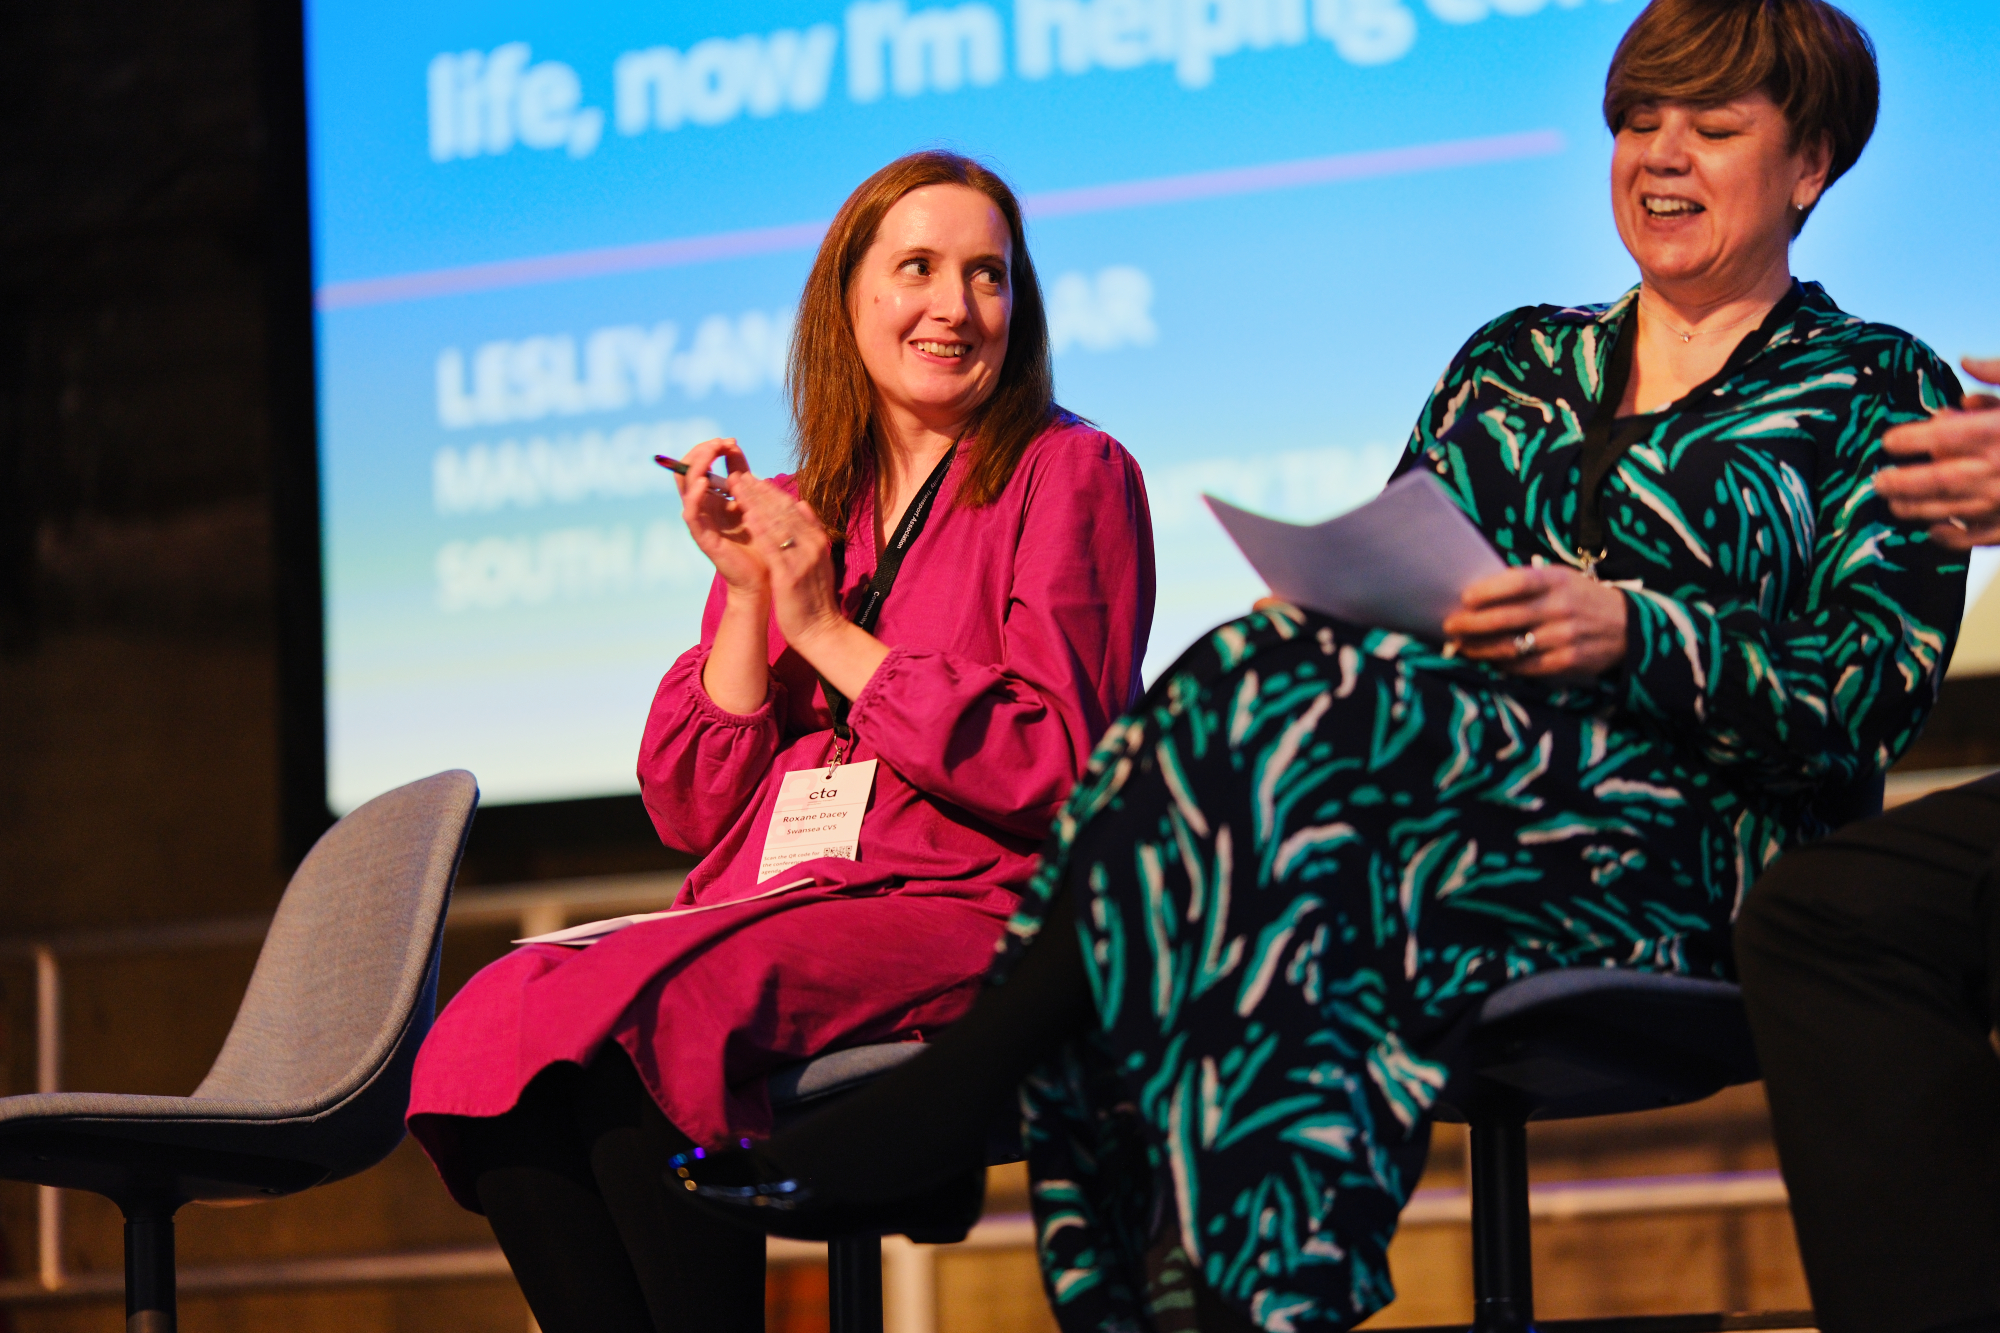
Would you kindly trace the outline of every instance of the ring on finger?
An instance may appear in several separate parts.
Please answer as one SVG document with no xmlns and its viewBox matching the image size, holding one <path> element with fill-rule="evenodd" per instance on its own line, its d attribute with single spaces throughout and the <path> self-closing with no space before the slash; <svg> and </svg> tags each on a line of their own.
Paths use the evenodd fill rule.
<svg viewBox="0 0 2000 1333">
<path fill-rule="evenodd" d="M 795 539 L 788 537 L 778 543 L 778 549 L 782 550 L 786 550 L 790 549 L 796 545 Z"/>
<path fill-rule="evenodd" d="M 1526 658 L 1535 654 L 1538 650 L 1535 633 L 1531 630 L 1517 635 L 1513 639 L 1514 652 L 1517 659 Z"/>
</svg>

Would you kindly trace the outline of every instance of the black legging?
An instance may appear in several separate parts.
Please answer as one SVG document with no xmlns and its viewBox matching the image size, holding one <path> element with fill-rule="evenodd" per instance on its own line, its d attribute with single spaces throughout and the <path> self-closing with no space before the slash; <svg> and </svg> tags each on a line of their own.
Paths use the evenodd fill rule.
<svg viewBox="0 0 2000 1333">
<path fill-rule="evenodd" d="M 1909 1333 L 1942 1328 L 2000 1329 L 2000 1062 L 1991 1041 L 2000 1001 L 2000 777 L 1926 798 L 1789 854 L 1754 886 L 1736 929 L 1736 949 L 1800 1247 L 1820 1327 L 1830 1333 Z"/>
<path fill-rule="evenodd" d="M 472 1167 L 477 1198 L 544 1333 L 761 1333 L 764 1326 L 764 1238 L 715 1220 L 683 1204 L 661 1184 L 667 1158 L 694 1145 L 661 1114 L 622 1048 L 608 1042 L 587 1070 L 557 1065 L 532 1081 L 513 1110 L 496 1118 L 460 1122 L 460 1143 Z"/>
</svg>

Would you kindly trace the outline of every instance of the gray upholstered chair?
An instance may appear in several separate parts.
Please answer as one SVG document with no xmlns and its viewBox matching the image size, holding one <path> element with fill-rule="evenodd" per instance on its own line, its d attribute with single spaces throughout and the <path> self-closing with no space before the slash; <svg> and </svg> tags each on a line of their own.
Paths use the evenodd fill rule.
<svg viewBox="0 0 2000 1333">
<path fill-rule="evenodd" d="M 175 1326 L 173 1214 L 188 1201 L 252 1200 L 289 1194 L 357 1173 L 385 1158 L 401 1139 L 414 1058 L 433 1018 L 444 915 L 479 793 L 472 774 L 451 770 L 394 790 L 354 810 L 321 837 L 291 880 L 271 926 L 236 1018 L 212 1070 L 190 1097 L 58 1092 L 0 1099 L 0 1178 L 92 1191 L 116 1201 L 125 1216 L 127 1333 L 171 1333 Z"/>
</svg>

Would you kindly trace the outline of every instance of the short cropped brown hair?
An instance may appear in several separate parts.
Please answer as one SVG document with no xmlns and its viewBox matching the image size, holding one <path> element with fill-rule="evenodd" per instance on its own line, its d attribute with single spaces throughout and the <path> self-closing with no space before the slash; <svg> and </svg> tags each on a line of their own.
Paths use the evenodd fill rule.
<svg viewBox="0 0 2000 1333">
<path fill-rule="evenodd" d="M 842 535 L 850 508 L 883 446 L 875 419 L 875 393 L 855 339 L 848 297 L 853 274 L 874 241 L 884 216 L 903 196 L 926 186 L 954 184 L 977 190 L 993 203 L 1009 226 L 1012 253 L 1008 276 L 1013 296 L 1007 351 L 994 393 L 978 411 L 969 429 L 970 456 L 956 492 L 957 502 L 976 508 L 996 500 L 1028 445 L 1054 418 L 1053 375 L 1044 302 L 1026 244 L 1020 206 L 1010 187 L 992 170 L 959 154 L 934 149 L 901 157 L 871 175 L 845 201 L 824 237 L 806 283 L 796 320 L 786 376 L 795 422 L 798 493 L 836 537 Z"/>
<path fill-rule="evenodd" d="M 1872 134 L 1879 110 L 1880 84 L 1873 46 L 1865 31 L 1848 15 L 1825 0 L 1652 0 L 1623 36 L 1608 70 L 1603 105 L 1604 119 L 1615 136 L 1634 107 L 1655 102 L 1721 103 L 1763 89 L 1781 109 L 1790 127 L 1793 148 L 1823 136 L 1832 150 L 1828 186 L 1855 164 Z M 1809 209 L 1796 220 L 1794 231 L 1802 226 Z"/>
</svg>

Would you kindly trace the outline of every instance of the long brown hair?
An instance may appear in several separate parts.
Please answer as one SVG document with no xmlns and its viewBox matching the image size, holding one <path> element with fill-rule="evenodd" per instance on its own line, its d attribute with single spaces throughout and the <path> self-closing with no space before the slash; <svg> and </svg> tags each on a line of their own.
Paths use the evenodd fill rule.
<svg viewBox="0 0 2000 1333">
<path fill-rule="evenodd" d="M 849 507 L 884 447 L 875 420 L 875 392 L 854 336 L 848 295 L 853 273 L 874 241 L 883 217 L 904 195 L 931 185 L 956 184 L 974 189 L 990 200 L 1008 223 L 1012 252 L 1009 277 L 1014 292 L 1007 351 L 995 390 L 976 413 L 968 429 L 969 456 L 955 492 L 959 501 L 973 508 L 991 503 L 1006 485 L 1024 451 L 1056 413 L 1046 316 L 1038 281 L 1025 241 L 1021 210 L 1014 193 L 998 175 L 972 159 L 948 151 L 932 150 L 905 155 L 875 172 L 847 198 L 824 236 L 801 297 L 788 361 L 787 380 L 796 432 L 796 479 L 800 496 L 838 538 L 845 526 Z"/>
</svg>

